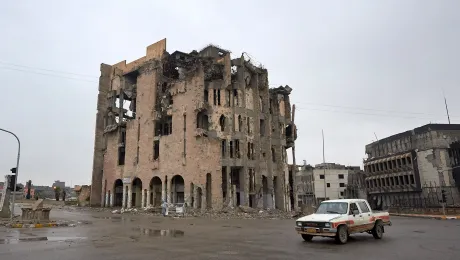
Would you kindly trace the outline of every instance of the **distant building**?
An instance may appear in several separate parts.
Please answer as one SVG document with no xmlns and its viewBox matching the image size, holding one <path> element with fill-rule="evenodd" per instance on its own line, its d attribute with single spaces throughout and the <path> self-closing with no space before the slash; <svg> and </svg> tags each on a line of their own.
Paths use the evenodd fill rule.
<svg viewBox="0 0 460 260">
<path fill-rule="evenodd" d="M 429 202 L 439 203 L 441 188 L 434 191 L 431 187 L 448 186 L 452 187 L 460 184 L 460 133 L 460 124 L 429 124 L 388 137 L 366 145 L 365 150 L 368 158 L 364 160 L 365 178 L 366 189 L 372 200 L 376 200 L 384 206 L 389 206 L 404 197 L 407 201 L 423 199 L 424 206 Z M 448 199 L 459 195 L 458 194 L 449 194 Z"/>
<path fill-rule="evenodd" d="M 348 166 L 332 163 L 326 163 L 324 164 L 318 164 L 314 167 L 310 165 L 305 165 L 300 167 L 296 175 L 296 181 L 297 193 L 299 201 L 299 204 L 306 204 L 331 199 L 341 199 L 347 197 L 346 191 L 350 174 L 360 170 L 360 166 Z M 311 198 L 314 196 L 315 199 Z"/>
<path fill-rule="evenodd" d="M 65 182 L 63 182 L 58 180 L 54 182 L 52 186 L 54 189 L 54 187 L 58 187 L 62 189 L 61 190 L 65 189 Z"/>
</svg>

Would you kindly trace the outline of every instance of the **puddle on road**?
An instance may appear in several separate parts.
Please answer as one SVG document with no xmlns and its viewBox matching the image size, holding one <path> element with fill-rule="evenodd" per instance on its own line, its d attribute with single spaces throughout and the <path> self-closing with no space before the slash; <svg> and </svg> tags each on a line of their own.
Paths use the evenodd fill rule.
<svg viewBox="0 0 460 260">
<path fill-rule="evenodd" d="M 154 237 L 183 237 L 185 233 L 184 231 L 171 229 L 163 230 L 156 229 L 142 228 L 133 228 L 134 231 L 140 232 L 144 235 Z"/>
<path fill-rule="evenodd" d="M 24 238 L 8 238 L 0 239 L 0 244 L 16 244 L 26 242 L 48 241 L 53 242 L 62 242 L 69 241 L 86 239 L 86 237 L 28 237 Z"/>
<path fill-rule="evenodd" d="M 134 221 L 134 219 L 121 217 L 121 216 L 102 217 L 98 216 L 91 216 L 94 218 L 99 219 L 112 220 L 112 222 L 128 221 L 130 222 Z"/>
</svg>

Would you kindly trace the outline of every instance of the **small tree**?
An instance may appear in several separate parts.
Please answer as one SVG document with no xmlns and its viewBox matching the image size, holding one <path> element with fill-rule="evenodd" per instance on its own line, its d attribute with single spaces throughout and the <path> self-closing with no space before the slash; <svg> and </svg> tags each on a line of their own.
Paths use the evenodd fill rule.
<svg viewBox="0 0 460 260">
<path fill-rule="evenodd" d="M 60 189 L 61 191 L 60 187 L 56 187 L 55 185 L 54 189 L 56 202 L 57 201 L 59 201 Z"/>
</svg>

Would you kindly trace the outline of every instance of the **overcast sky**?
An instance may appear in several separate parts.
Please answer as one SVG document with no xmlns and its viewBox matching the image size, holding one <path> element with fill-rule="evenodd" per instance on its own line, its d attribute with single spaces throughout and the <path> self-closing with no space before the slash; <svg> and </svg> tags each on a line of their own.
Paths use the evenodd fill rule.
<svg viewBox="0 0 460 260">
<path fill-rule="evenodd" d="M 145 55 L 146 46 L 166 37 L 168 52 L 198 50 L 210 43 L 217 44 L 237 55 L 244 51 L 268 68 L 271 87 L 287 84 L 293 88 L 291 102 L 297 106 L 296 121 L 298 128 L 296 161 L 313 164 L 322 163 L 321 129 L 324 129 L 326 161 L 349 165 L 362 165 L 365 145 L 375 140 L 374 131 L 379 139 L 432 122 L 447 123 L 442 91 L 446 93 L 452 123 L 460 123 L 460 75 L 459 71 L 460 51 L 460 1 L 387 0 L 383 1 L 287 1 L 189 1 L 86 1 L 44 1 L 3 1 L 0 10 L 0 85 L 2 116 L 0 127 L 14 132 L 21 138 L 22 148 L 19 181 L 24 182 L 31 178 L 34 184 L 51 185 L 54 180 L 65 180 L 67 185 L 89 184 L 91 180 L 97 91 L 100 63 L 113 64 L 125 59 L 129 62 Z M 14 137 L 0 132 L 0 174 L 7 174 L 16 162 L 17 145 Z"/>
</svg>

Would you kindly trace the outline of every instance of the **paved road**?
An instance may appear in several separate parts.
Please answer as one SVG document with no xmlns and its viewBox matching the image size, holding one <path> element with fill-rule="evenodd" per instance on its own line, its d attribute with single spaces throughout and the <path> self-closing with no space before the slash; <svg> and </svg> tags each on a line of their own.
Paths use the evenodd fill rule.
<svg viewBox="0 0 460 260">
<path fill-rule="evenodd" d="M 134 215 L 112 215 L 104 213 L 55 212 L 58 215 L 71 217 L 75 220 L 91 220 L 93 223 L 70 228 L 0 230 L 0 260 L 10 260 L 30 257 L 35 260 L 95 259 L 99 260 L 128 259 L 179 259 L 183 260 L 194 259 L 249 259 L 253 260 L 264 259 L 313 259 L 367 259 L 405 259 L 435 259 L 439 260 L 460 259 L 460 221 L 415 219 L 411 218 L 393 218 L 394 226 L 386 228 L 384 240 L 376 240 L 370 235 L 365 234 L 352 236 L 347 245 L 337 245 L 330 239 L 315 238 L 312 242 L 305 242 L 294 231 L 293 221 L 285 220 L 221 220 L 199 219 L 175 219 Z"/>
</svg>

